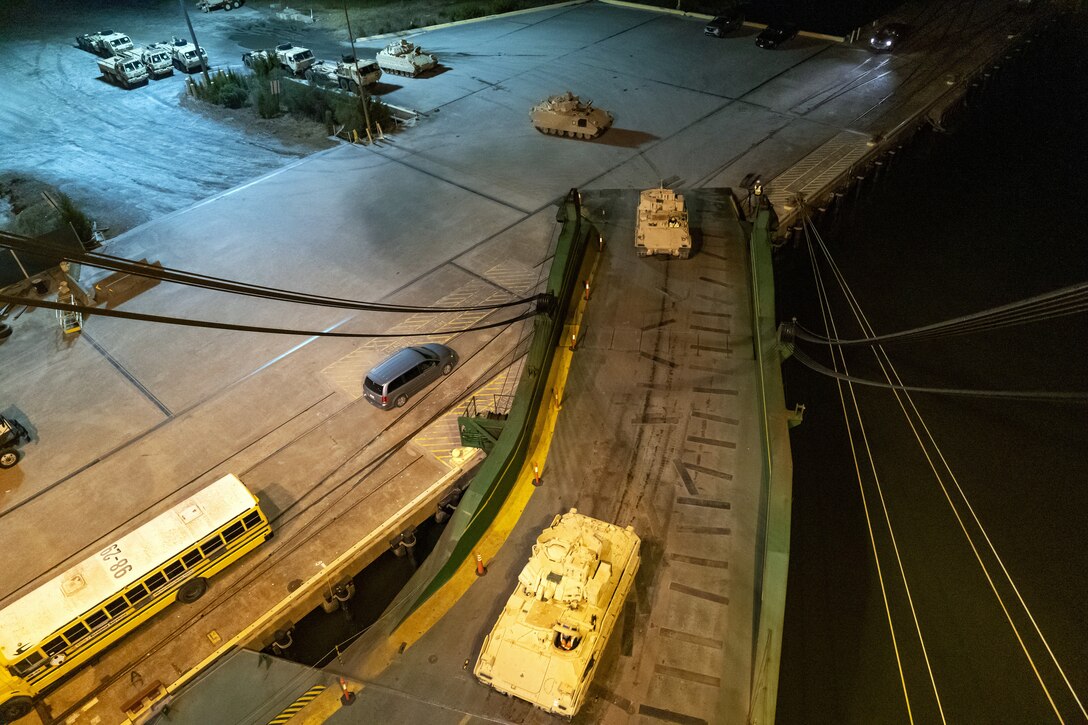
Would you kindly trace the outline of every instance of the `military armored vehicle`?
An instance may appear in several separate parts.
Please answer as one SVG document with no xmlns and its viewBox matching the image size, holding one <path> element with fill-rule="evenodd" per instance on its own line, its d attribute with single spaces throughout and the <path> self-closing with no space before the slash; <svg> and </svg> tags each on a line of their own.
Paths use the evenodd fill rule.
<svg viewBox="0 0 1088 725">
<path fill-rule="evenodd" d="M 208 68 L 208 55 L 203 47 L 198 48 L 188 40 L 174 36 L 168 45 L 170 49 L 174 67 L 186 73 L 193 73 Z"/>
<path fill-rule="evenodd" d="M 419 46 L 402 39 L 392 42 L 376 55 L 376 61 L 383 72 L 402 76 L 415 77 L 437 66 L 437 58 L 433 55 L 424 53 Z"/>
<path fill-rule="evenodd" d="M 311 50 L 288 42 L 278 45 L 272 50 L 246 51 L 242 56 L 243 64 L 247 67 L 253 67 L 255 62 L 267 60 L 274 56 L 279 61 L 280 65 L 298 77 L 304 77 L 306 71 L 314 65 L 317 60 Z"/>
<path fill-rule="evenodd" d="M 692 245 L 688 222 L 688 216 L 683 196 L 675 194 L 671 189 L 662 187 L 641 191 L 637 214 L 635 248 L 639 256 L 647 256 L 657 254 L 665 254 L 683 259 L 690 257 Z"/>
<path fill-rule="evenodd" d="M 482 682 L 499 691 L 523 699 L 548 712 L 570 718 L 575 715 L 583 703 L 609 637 L 614 628 L 640 564 L 640 540 L 630 526 L 624 528 L 580 514 L 572 508 L 568 513 L 556 516 L 549 527 L 538 536 L 529 560 L 518 577 L 518 584 L 491 632 L 486 636 L 473 674 Z"/>
<path fill-rule="evenodd" d="M 134 87 L 148 82 L 149 74 L 146 66 L 140 57 L 129 51 L 121 54 L 98 60 L 98 67 L 106 79 L 126 89 L 130 89 Z"/>
<path fill-rule="evenodd" d="M 153 43 L 143 48 L 137 47 L 130 52 L 139 57 L 146 67 L 149 75 L 153 78 L 159 78 L 174 74 L 170 46 L 162 43 Z"/>
<path fill-rule="evenodd" d="M 96 33 L 84 34 L 76 37 L 76 41 L 79 48 L 107 58 L 129 50 L 133 49 L 133 43 L 127 35 L 109 30 L 102 30 Z"/>
<path fill-rule="evenodd" d="M 319 60 L 305 71 L 304 78 L 312 84 L 323 87 L 335 87 L 358 94 L 360 87 L 372 85 L 380 79 L 382 72 L 376 61 L 360 61 L 349 55 L 345 55 L 341 61 Z"/>
<path fill-rule="evenodd" d="M 532 108 L 529 115 L 533 126 L 539 131 L 547 134 L 577 138 L 588 139 L 597 137 L 611 126 L 613 119 L 609 112 L 592 107 L 592 101 L 584 102 L 569 91 L 564 94 L 550 97 Z"/>
</svg>

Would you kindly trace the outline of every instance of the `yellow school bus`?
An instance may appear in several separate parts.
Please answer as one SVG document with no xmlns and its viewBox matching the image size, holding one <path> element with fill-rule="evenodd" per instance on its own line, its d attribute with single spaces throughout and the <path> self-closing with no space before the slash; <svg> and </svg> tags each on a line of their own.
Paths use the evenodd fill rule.
<svg viewBox="0 0 1088 725">
<path fill-rule="evenodd" d="M 46 583 L 12 601 L 0 610 L 0 723 L 17 719 L 31 711 L 35 697 L 173 602 L 193 603 L 207 590 L 207 579 L 273 535 L 257 499 L 236 476 L 228 474 Z"/>
</svg>

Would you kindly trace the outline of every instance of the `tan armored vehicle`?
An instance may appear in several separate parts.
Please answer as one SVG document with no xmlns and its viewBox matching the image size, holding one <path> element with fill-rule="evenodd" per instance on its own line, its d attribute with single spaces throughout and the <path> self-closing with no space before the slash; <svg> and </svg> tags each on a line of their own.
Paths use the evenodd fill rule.
<svg viewBox="0 0 1088 725">
<path fill-rule="evenodd" d="M 521 698 L 550 713 L 573 717 L 582 705 L 608 639 L 616 623 L 639 566 L 640 540 L 630 526 L 623 528 L 579 514 L 575 508 L 556 518 L 538 537 L 530 558 L 518 577 L 518 585 L 489 635 L 485 638 L 474 673 L 480 681 L 501 692 Z"/>
<path fill-rule="evenodd" d="M 665 254 L 683 259 L 689 258 L 692 245 L 688 222 L 688 217 L 683 197 L 664 187 L 641 191 L 637 215 L 635 246 L 639 256 L 647 256 L 657 254 Z"/>
<path fill-rule="evenodd" d="M 564 94 L 551 97 L 533 107 L 529 114 L 533 126 L 539 131 L 547 134 L 586 139 L 595 138 L 609 128 L 613 121 L 611 114 L 604 110 L 593 108 L 591 101 L 583 103 L 580 98 L 569 91 Z"/>
<path fill-rule="evenodd" d="M 419 46 L 402 39 L 393 42 L 377 54 L 376 61 L 383 72 L 404 76 L 415 77 L 437 66 L 437 59 L 434 55 L 423 53 Z"/>
</svg>

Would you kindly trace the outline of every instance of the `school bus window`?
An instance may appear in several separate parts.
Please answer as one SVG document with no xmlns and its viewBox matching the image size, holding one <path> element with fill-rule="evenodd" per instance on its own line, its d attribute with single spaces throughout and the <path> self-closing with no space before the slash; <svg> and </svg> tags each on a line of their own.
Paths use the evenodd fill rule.
<svg viewBox="0 0 1088 725">
<path fill-rule="evenodd" d="M 125 595 L 129 603 L 134 606 L 148 596 L 148 593 L 142 584 L 137 584 L 134 588 L 129 590 Z"/>
<path fill-rule="evenodd" d="M 157 572 L 146 579 L 145 582 L 149 590 L 154 592 L 166 585 L 166 579 L 162 573 Z"/>
<path fill-rule="evenodd" d="M 207 558 L 212 558 L 216 552 L 221 551 L 224 545 L 222 540 L 217 535 L 216 537 L 203 544 L 200 548 L 203 555 Z"/>
<path fill-rule="evenodd" d="M 77 623 L 63 632 L 65 638 L 67 638 L 69 642 L 75 643 L 81 639 L 89 633 L 89 631 L 87 627 L 81 623 Z"/>
<path fill-rule="evenodd" d="M 188 552 L 182 557 L 182 561 L 186 568 L 191 568 L 198 564 L 202 559 L 202 557 L 199 550 L 195 549 L 189 552 Z"/>
<path fill-rule="evenodd" d="M 44 656 L 40 653 L 36 651 L 13 665 L 13 668 L 18 675 L 25 676 L 41 665 L 44 661 Z"/>
<path fill-rule="evenodd" d="M 243 524 L 240 522 L 236 522 L 223 531 L 223 537 L 228 543 L 241 536 L 244 532 Z"/>
<path fill-rule="evenodd" d="M 116 617 L 125 612 L 128 608 L 128 604 L 121 596 L 106 604 L 106 611 L 110 617 Z"/>
<path fill-rule="evenodd" d="M 92 629 L 95 629 L 109 621 L 109 619 L 105 613 L 99 609 L 86 616 L 86 625 Z"/>
<path fill-rule="evenodd" d="M 250 529 L 261 524 L 261 518 L 259 512 L 252 512 L 243 519 L 243 522 L 246 528 Z"/>
<path fill-rule="evenodd" d="M 67 643 L 60 637 L 56 637 L 44 645 L 43 648 L 46 654 L 50 656 L 62 652 L 67 647 Z"/>
<path fill-rule="evenodd" d="M 181 561 L 174 561 L 165 567 L 163 571 L 167 578 L 174 579 L 184 573 L 184 568 L 180 562 Z"/>
</svg>

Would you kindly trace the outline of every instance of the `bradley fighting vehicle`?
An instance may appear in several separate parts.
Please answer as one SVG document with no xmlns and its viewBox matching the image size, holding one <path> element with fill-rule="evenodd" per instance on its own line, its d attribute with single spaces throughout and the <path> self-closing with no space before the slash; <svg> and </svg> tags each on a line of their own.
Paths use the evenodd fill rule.
<svg viewBox="0 0 1088 725">
<path fill-rule="evenodd" d="M 635 245 L 638 256 L 647 256 L 657 254 L 666 254 L 683 259 L 690 257 L 692 245 L 688 222 L 688 216 L 683 196 L 675 194 L 672 190 L 663 187 L 641 191 L 637 214 Z"/>
<path fill-rule="evenodd" d="M 640 540 L 630 526 L 623 528 L 579 514 L 575 508 L 554 518 L 550 526 L 538 536 L 531 557 L 519 575 L 518 584 L 491 632 L 486 637 L 473 673 L 482 682 L 499 691 L 523 699 L 548 712 L 573 717 L 583 703 L 603 651 L 633 583 L 640 561 Z"/>
<path fill-rule="evenodd" d="M 609 112 L 592 107 L 592 101 L 583 103 L 580 98 L 569 91 L 564 94 L 550 97 L 532 108 L 530 115 L 531 123 L 537 130 L 547 134 L 586 139 L 597 137 L 611 126 L 613 119 Z"/>
<path fill-rule="evenodd" d="M 377 54 L 376 60 L 383 72 L 404 76 L 415 77 L 437 66 L 437 58 L 431 54 L 424 53 L 419 46 L 402 39 L 393 42 Z"/>
</svg>

